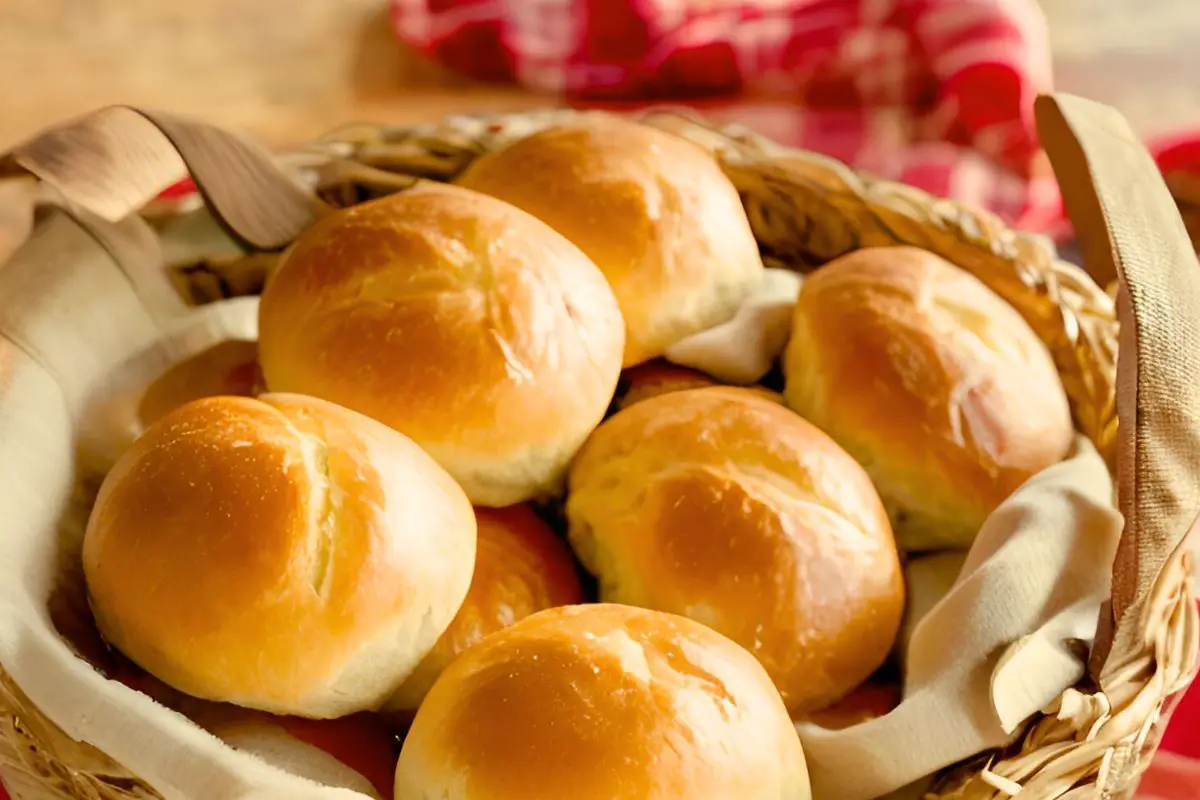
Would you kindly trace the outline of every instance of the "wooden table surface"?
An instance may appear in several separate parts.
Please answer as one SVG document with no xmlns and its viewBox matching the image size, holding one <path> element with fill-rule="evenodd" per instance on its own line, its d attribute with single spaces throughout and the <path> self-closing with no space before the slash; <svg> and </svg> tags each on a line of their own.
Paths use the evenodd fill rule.
<svg viewBox="0 0 1200 800">
<path fill-rule="evenodd" d="M 0 94 L 6 105 L 0 117 L 0 148 L 11 144 L 43 126 L 104 104 L 127 103 L 183 113 L 280 143 L 303 141 L 341 123 L 356 121 L 409 122 L 439 118 L 455 111 L 520 109 L 550 103 L 516 89 L 474 86 L 406 53 L 398 45 L 388 26 L 385 0 L 0 0 Z"/>
<path fill-rule="evenodd" d="M 103 104 L 125 102 L 188 113 L 280 143 L 301 141 L 342 122 L 363 120 L 405 122 L 434 119 L 454 111 L 520 109 L 552 102 L 511 89 L 473 86 L 404 54 L 391 37 L 384 0 L 0 0 L 0 94 L 6 106 L 0 117 L 0 149 L 45 125 Z M 1043 0 L 1053 39 L 1059 87 L 1119 105 L 1141 130 L 1151 132 L 1200 122 L 1200 0 Z"/>
</svg>

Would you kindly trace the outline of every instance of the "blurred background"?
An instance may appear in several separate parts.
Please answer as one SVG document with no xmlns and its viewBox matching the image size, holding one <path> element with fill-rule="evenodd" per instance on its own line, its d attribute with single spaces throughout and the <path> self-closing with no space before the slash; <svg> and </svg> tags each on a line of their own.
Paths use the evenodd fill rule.
<svg viewBox="0 0 1200 800">
<path fill-rule="evenodd" d="M 183 111 L 281 143 L 313 136 L 339 121 L 364 119 L 404 123 L 434 119 L 453 111 L 498 111 L 546 105 L 550 100 L 513 87 L 476 86 L 397 44 L 386 0 L 193 0 L 185 3 L 156 0 L 1 0 L 0 5 L 0 85 L 6 106 L 0 118 L 0 146 L 7 146 L 43 126 L 98 105 L 125 102 Z M 1056 87 L 1117 105 L 1144 133 L 1153 134 L 1200 122 L 1200 6 L 1193 0 L 1040 0 L 1047 23 Z M 643 6 L 759 7 L 840 5 L 809 2 L 722 3 L 718 0 L 684 3 L 657 0 Z M 533 7 L 562 4 L 533 0 L 463 5 Z M 452 7 L 454 0 L 434 1 L 429 7 Z M 630 0 L 608 0 L 614 8 Z M 1004 7 L 1003 0 L 983 4 Z"/>
<path fill-rule="evenodd" d="M 119 0 L 0 0 L 0 84 L 6 107 L 0 118 L 0 147 L 8 148 L 46 125 L 106 104 L 129 103 L 196 116 L 279 145 L 302 142 L 345 122 L 419 123 L 457 112 L 499 112 L 563 104 L 637 108 L 654 103 L 692 104 L 720 123 L 736 122 L 785 143 L 828 153 L 861 168 L 989 208 L 1012 224 L 1061 236 L 1065 230 L 1056 190 L 1037 149 L 1030 107 L 1036 93 L 1053 87 L 1107 102 L 1122 110 L 1157 153 L 1166 150 L 1177 196 L 1189 205 L 1200 163 L 1200 92 L 1200 4 L 1195 0 L 261 0 Z"/>
</svg>

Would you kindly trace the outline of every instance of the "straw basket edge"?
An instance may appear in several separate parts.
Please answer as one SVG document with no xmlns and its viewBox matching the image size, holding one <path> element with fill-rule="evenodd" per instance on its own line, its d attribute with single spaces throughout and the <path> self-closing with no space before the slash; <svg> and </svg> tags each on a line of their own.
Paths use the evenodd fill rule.
<svg viewBox="0 0 1200 800">
<path fill-rule="evenodd" d="M 804 270 L 863 247 L 909 244 L 933 251 L 974 274 L 1014 306 L 1049 346 L 1066 387 L 1078 427 L 1113 465 L 1116 422 L 1114 391 L 1117 332 L 1112 300 L 1084 271 L 1059 259 L 1052 244 L 1043 238 L 1010 230 L 994 215 L 854 171 L 830 158 L 782 147 L 736 128 L 714 129 L 686 113 L 656 112 L 645 121 L 673 131 L 712 151 L 738 189 L 768 265 Z M 1171 697 L 1187 684 L 1194 672 L 1198 621 L 1184 557 L 1158 583 L 1154 618 L 1145 620 L 1145 649 L 1104 692 L 1092 686 L 1067 691 L 1009 752 L 985 754 L 936 778 L 930 796 L 968 800 L 1009 797 L 1021 787 L 1030 798 L 1128 798 L 1169 715 Z M 280 155 L 280 164 L 331 204 L 348 205 L 405 188 L 418 179 L 450 181 L 476 156 L 577 113 L 559 110 L 492 117 L 457 116 L 434 124 L 403 128 L 362 125 L 342 129 L 305 148 Z M 20 800 L 151 798 L 161 796 L 94 748 L 71 740 L 35 707 L 8 676 L 0 670 L 0 772 Z M 194 304 L 258 292 L 275 256 L 271 255 L 225 255 L 169 265 L 177 288 Z M 173 202 L 146 209 L 153 224 L 165 229 L 191 211 Z"/>
</svg>

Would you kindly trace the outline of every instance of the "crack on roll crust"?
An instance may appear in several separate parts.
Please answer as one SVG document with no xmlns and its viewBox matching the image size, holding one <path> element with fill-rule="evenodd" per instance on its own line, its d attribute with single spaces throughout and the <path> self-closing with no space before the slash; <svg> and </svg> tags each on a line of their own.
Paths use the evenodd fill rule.
<svg viewBox="0 0 1200 800">
<path fill-rule="evenodd" d="M 309 494 L 307 504 L 307 522 L 309 550 L 311 560 L 310 583 L 315 594 L 323 599 L 328 598 L 332 582 L 332 565 L 338 529 L 338 512 L 343 491 L 336 484 L 330 469 L 328 444 L 318 435 L 301 431 L 283 411 L 268 403 L 268 407 L 275 411 L 281 424 L 295 438 L 301 463 L 309 483 Z M 295 412 L 297 417 L 311 423 L 306 412 Z"/>
<path fill-rule="evenodd" d="M 337 525 L 337 504 L 334 499 L 335 489 L 329 467 L 327 446 L 319 438 L 298 433 L 303 458 L 312 486 L 312 490 L 309 522 L 313 556 L 312 585 L 315 592 L 322 597 L 327 597 L 331 583 L 331 568 Z"/>
</svg>

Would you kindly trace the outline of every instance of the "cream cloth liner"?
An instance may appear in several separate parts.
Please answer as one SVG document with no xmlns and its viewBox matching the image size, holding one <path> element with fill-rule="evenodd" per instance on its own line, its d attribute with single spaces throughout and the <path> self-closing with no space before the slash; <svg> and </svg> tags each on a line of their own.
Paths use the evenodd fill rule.
<svg viewBox="0 0 1200 800">
<path fill-rule="evenodd" d="M 102 677 L 71 652 L 52 627 L 46 606 L 56 578 L 58 524 L 70 501 L 74 464 L 73 430 L 90 392 L 132 355 L 144 352 L 164 335 L 123 274 L 95 241 L 62 212 L 54 212 L 0 270 L 0 297 L 25 301 L 0 303 L 0 374 L 8 378 L 0 388 L 0 438 L 3 448 L 0 475 L 0 663 L 35 704 L 71 737 L 92 743 L 169 798 L 196 800 L 244 800 L 288 797 L 297 800 L 360 800 L 365 796 L 349 790 L 322 787 L 222 745 L 220 740 L 140 693 Z"/>
<path fill-rule="evenodd" d="M 1095 633 L 1102 603 L 1109 597 L 1112 565 L 1123 522 L 1112 504 L 1112 482 L 1103 461 L 1088 440 L 1078 436 L 1072 456 L 1031 479 L 987 519 L 949 593 L 916 624 L 907 650 L 902 703 L 889 715 L 837 732 L 806 724 L 799 725 L 816 800 L 871 800 L 980 752 L 1011 743 L 1023 723 L 1084 677 L 1087 647 Z"/>
</svg>

